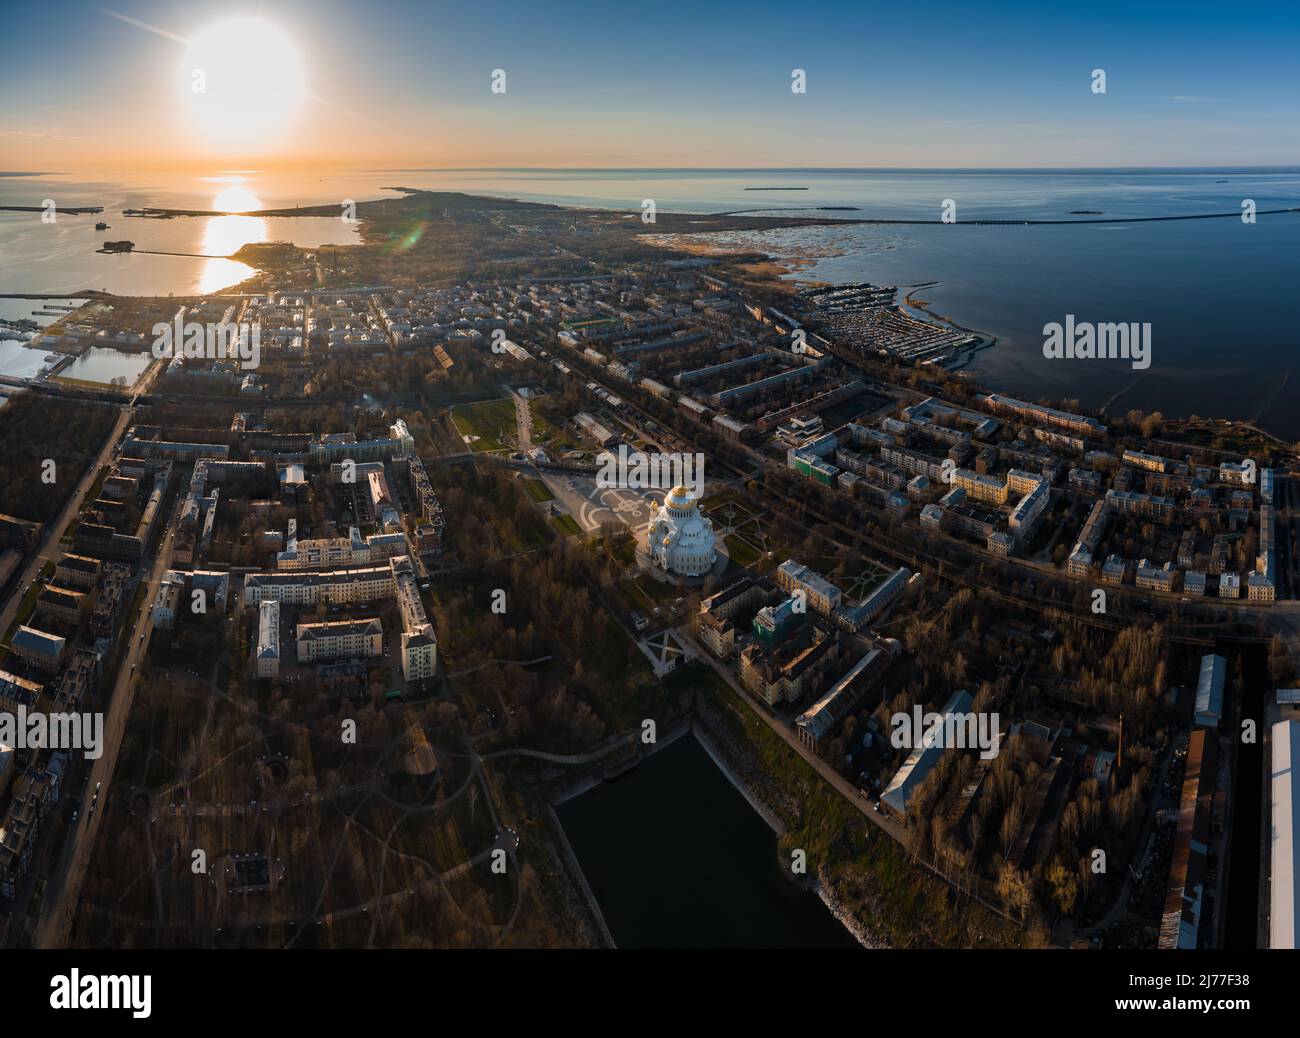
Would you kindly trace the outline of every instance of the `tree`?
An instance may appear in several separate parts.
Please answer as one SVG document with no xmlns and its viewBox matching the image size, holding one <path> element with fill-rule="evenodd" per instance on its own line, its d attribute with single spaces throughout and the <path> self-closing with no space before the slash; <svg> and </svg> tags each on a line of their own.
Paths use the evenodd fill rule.
<svg viewBox="0 0 1300 1038">
<path fill-rule="evenodd" d="M 1033 902 L 1027 875 L 1013 867 L 1008 863 L 1004 863 L 999 872 L 996 888 L 998 894 L 1006 903 L 1023 916 Z"/>
<path fill-rule="evenodd" d="M 1142 420 L 1140 425 L 1142 434 L 1146 439 L 1153 439 L 1163 434 L 1164 428 L 1164 417 L 1161 412 L 1156 411 Z"/>
<path fill-rule="evenodd" d="M 1046 878 L 1051 888 L 1051 897 L 1056 906 L 1063 915 L 1073 915 L 1079 892 L 1079 881 L 1074 871 L 1057 860 L 1049 867 Z"/>
</svg>

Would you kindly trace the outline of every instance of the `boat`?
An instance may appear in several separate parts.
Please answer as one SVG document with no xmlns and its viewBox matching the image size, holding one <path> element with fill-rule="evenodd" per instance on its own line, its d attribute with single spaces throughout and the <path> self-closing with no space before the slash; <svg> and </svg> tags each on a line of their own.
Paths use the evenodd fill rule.
<svg viewBox="0 0 1300 1038">
<path fill-rule="evenodd" d="M 134 246 L 134 241 L 104 241 L 103 246 L 103 252 L 129 252 L 133 250 Z"/>
<path fill-rule="evenodd" d="M 101 231 L 110 228 L 108 224 L 104 222 L 98 222 L 95 226 L 96 231 Z"/>
</svg>

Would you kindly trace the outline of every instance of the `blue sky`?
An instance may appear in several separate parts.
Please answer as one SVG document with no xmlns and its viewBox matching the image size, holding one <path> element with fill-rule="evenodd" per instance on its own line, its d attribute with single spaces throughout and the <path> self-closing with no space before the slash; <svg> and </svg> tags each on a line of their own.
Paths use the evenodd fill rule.
<svg viewBox="0 0 1300 1038">
<path fill-rule="evenodd" d="M 980 166 L 1275 165 L 1299 163 L 1300 6 L 1296 4 L 1087 4 L 1061 9 L 1049 3 L 750 3 L 738 4 L 308 2 L 217 3 L 105 0 L 101 6 L 64 0 L 33 4 L 2 0 L 0 23 L 8 39 L 30 40 L 0 62 L 0 169 L 48 169 L 227 163 L 563 166 Z M 201 137 L 179 84 L 186 45 L 103 12 L 107 9 L 185 40 L 234 15 L 254 15 L 290 35 L 305 70 L 307 94 L 265 138 L 215 141 Z M 807 94 L 789 90 L 794 68 L 807 71 Z M 1107 93 L 1093 94 L 1090 73 L 1106 70 Z M 495 68 L 507 71 L 506 93 L 490 93 Z"/>
</svg>

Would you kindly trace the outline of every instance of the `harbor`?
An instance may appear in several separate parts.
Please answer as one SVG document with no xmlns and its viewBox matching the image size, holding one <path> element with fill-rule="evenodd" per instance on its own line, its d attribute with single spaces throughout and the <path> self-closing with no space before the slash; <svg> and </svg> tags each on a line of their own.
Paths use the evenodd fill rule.
<svg viewBox="0 0 1300 1038">
<path fill-rule="evenodd" d="M 946 321 L 937 320 L 908 296 L 900 304 L 897 287 L 859 283 L 803 289 L 799 296 L 816 319 L 822 332 L 844 347 L 861 352 L 873 352 L 915 362 L 946 364 L 992 345 L 994 340 Z M 913 291 L 932 285 L 913 286 Z"/>
</svg>

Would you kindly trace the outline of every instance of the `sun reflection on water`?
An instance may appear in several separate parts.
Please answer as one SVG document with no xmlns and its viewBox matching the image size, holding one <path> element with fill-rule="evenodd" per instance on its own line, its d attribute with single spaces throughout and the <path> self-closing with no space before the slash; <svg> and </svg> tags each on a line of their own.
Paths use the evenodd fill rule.
<svg viewBox="0 0 1300 1038">
<path fill-rule="evenodd" d="M 234 285 L 252 275 L 254 269 L 245 264 L 224 258 L 236 252 L 246 244 L 267 241 L 268 228 L 265 220 L 258 217 L 235 215 L 206 217 L 201 251 L 213 258 L 206 261 L 200 276 L 198 290 L 204 294 Z M 229 213 L 256 211 L 263 207 L 260 199 L 242 183 L 234 183 L 219 193 L 213 201 L 212 209 Z"/>
</svg>

